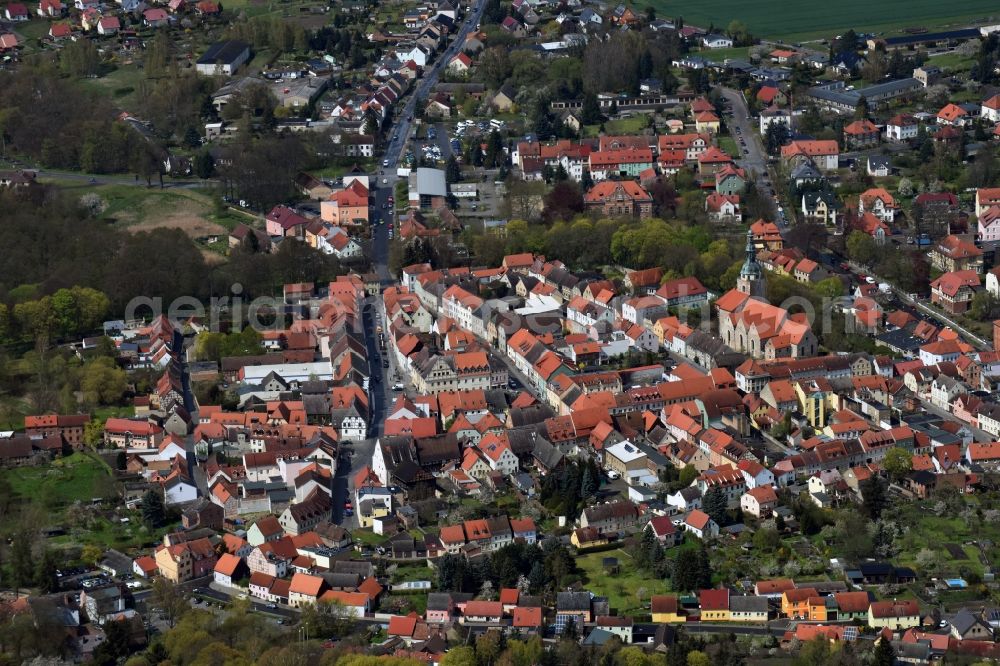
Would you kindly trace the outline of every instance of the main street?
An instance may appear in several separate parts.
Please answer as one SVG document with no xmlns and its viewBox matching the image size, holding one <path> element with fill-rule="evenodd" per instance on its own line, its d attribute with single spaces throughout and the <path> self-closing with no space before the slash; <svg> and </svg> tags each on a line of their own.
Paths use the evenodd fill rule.
<svg viewBox="0 0 1000 666">
<path fill-rule="evenodd" d="M 412 121 L 417 102 L 426 99 L 437 82 L 441 72 L 447 64 L 461 49 L 468 35 L 479 25 L 485 6 L 485 0 L 479 0 L 472 12 L 467 15 L 460 29 L 448 47 L 425 72 L 403 107 L 399 112 L 383 156 L 384 174 L 378 176 L 377 187 L 375 194 L 375 212 L 387 222 L 372 226 L 372 260 L 374 271 L 384 284 L 392 280 L 388 268 L 389 238 L 389 225 L 394 219 L 392 206 L 385 208 L 397 182 L 396 170 L 412 129 Z"/>
</svg>

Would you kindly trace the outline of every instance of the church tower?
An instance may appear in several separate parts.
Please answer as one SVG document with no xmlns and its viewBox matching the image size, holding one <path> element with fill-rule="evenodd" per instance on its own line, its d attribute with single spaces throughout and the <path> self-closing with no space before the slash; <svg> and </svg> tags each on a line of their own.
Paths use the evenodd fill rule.
<svg viewBox="0 0 1000 666">
<path fill-rule="evenodd" d="M 757 259 L 756 251 L 753 241 L 752 232 L 747 230 L 746 259 L 742 267 L 736 286 L 737 290 L 759 299 L 764 299 L 766 295 L 766 282 L 763 270 Z"/>
</svg>

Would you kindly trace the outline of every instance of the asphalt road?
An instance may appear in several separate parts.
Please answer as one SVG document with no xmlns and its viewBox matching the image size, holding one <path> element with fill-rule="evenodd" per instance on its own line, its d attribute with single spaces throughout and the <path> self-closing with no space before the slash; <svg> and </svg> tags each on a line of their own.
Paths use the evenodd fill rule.
<svg viewBox="0 0 1000 666">
<path fill-rule="evenodd" d="M 233 595 L 229 594 L 213 587 L 199 587 L 193 592 L 192 601 L 192 607 L 205 609 L 205 602 L 196 603 L 197 598 L 211 599 L 224 603 L 231 603 Z M 283 618 L 297 620 L 299 615 L 296 611 L 278 606 L 271 608 L 266 604 L 255 600 L 251 600 L 251 610 L 262 613 L 269 614 Z"/>
<path fill-rule="evenodd" d="M 741 152 L 736 160 L 737 164 L 755 175 L 758 191 L 769 192 L 773 189 L 769 174 L 767 156 L 764 150 L 759 133 L 759 126 L 752 118 L 748 120 L 748 109 L 741 91 L 723 87 L 721 91 L 722 96 L 728 101 L 731 113 L 725 120 Z M 741 138 L 746 144 L 740 144 Z M 745 148 L 747 153 L 742 153 Z"/>
</svg>

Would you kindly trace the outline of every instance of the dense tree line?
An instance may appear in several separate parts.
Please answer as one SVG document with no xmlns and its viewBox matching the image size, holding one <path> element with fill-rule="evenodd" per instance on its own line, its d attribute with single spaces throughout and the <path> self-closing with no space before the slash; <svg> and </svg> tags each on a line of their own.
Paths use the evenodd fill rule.
<svg viewBox="0 0 1000 666">
<path fill-rule="evenodd" d="M 246 296 L 278 294 L 282 283 L 302 281 L 327 281 L 344 272 L 337 260 L 292 239 L 283 242 L 274 254 L 260 254 L 251 246 L 236 248 L 227 263 L 209 269 L 201 252 L 181 230 L 163 228 L 135 234 L 117 230 L 72 196 L 44 186 L 0 191 L 0 210 L 4 210 L 5 252 L 0 255 L 0 297 L 17 323 L 16 303 L 37 300 L 67 288 L 57 299 L 43 302 L 46 328 L 51 322 L 53 332 L 78 333 L 106 314 L 118 314 L 129 300 L 137 296 L 161 297 L 165 304 L 182 295 L 200 298 L 227 292 L 231 284 L 240 283 Z M 85 286 L 106 295 L 110 308 L 95 292 L 71 289 Z M 72 326 L 75 312 L 82 317 Z"/>
<path fill-rule="evenodd" d="M 586 504 L 596 498 L 601 482 L 601 474 L 594 460 L 570 461 L 555 472 L 546 475 L 543 479 L 539 500 L 548 511 L 555 515 L 564 515 L 569 520 L 575 519 Z"/>
<path fill-rule="evenodd" d="M 568 551 L 556 541 L 546 541 L 543 545 L 518 543 L 508 545 L 493 553 L 474 560 L 469 560 L 461 556 L 445 555 L 438 562 L 438 588 L 442 590 L 472 592 L 489 597 L 497 595 L 500 589 L 517 587 L 525 594 L 542 595 L 558 589 L 567 582 L 574 573 L 574 563 Z"/>
<path fill-rule="evenodd" d="M 140 158 L 144 146 L 135 139 L 139 137 L 114 124 L 114 111 L 106 98 L 86 90 L 75 83 L 63 78 L 53 61 L 24 62 L 16 71 L 0 71 L 0 90 L 5 91 L 0 101 L 0 144 L 50 168 L 80 168 L 84 162 L 96 170 L 119 171 Z"/>
<path fill-rule="evenodd" d="M 614 264 L 635 268 L 662 267 L 668 272 L 668 277 L 697 276 L 710 290 L 727 289 L 734 286 L 742 260 L 743 244 L 731 244 L 725 240 L 713 240 L 711 229 L 699 224 L 688 226 L 678 221 L 668 222 L 657 219 L 643 221 L 633 220 L 593 219 L 586 217 L 578 217 L 570 221 L 557 221 L 551 225 L 515 220 L 508 223 L 506 236 L 468 230 L 461 236 L 480 265 L 498 265 L 505 255 L 521 252 L 533 252 L 558 258 L 574 270 L 586 270 Z"/>
</svg>

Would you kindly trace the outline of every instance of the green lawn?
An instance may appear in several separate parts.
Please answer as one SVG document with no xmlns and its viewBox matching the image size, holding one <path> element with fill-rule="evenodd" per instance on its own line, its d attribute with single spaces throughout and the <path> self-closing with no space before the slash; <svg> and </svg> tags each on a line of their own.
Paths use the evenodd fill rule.
<svg viewBox="0 0 1000 666">
<path fill-rule="evenodd" d="M 728 59 L 749 60 L 749 55 L 750 47 L 732 47 L 734 48 L 714 49 L 704 49 L 698 52 L 698 55 L 714 62 L 720 62 Z"/>
<path fill-rule="evenodd" d="M 930 58 L 930 64 L 937 66 L 943 69 L 951 69 L 952 71 L 963 70 L 968 70 L 976 59 L 975 56 L 969 56 L 963 55 L 957 52 L 953 52 Z"/>
<path fill-rule="evenodd" d="M 996 22 L 989 17 L 997 15 L 997 4 L 989 0 L 970 0 L 954 5 L 927 0 L 917 0 L 904 4 L 896 2 L 878 6 L 878 12 L 868 0 L 847 0 L 843 2 L 819 5 L 807 0 L 760 0 L 754 3 L 738 2 L 734 0 L 709 0 L 680 7 L 664 0 L 655 0 L 652 4 L 661 16 L 668 17 L 682 15 L 686 24 L 707 27 L 711 25 L 725 28 L 733 19 L 743 22 L 755 36 L 792 40 L 822 37 L 829 38 L 851 27 L 860 32 L 889 32 L 911 26 L 918 26 L 933 29 L 947 26 L 964 27 L 971 21 Z"/>
<path fill-rule="evenodd" d="M 351 534 L 356 541 L 359 541 L 363 544 L 369 546 L 375 546 L 382 545 L 387 540 L 384 536 L 375 534 L 370 528 L 365 528 L 352 531 Z"/>
<path fill-rule="evenodd" d="M 721 135 L 718 139 L 718 145 L 720 149 L 735 158 L 739 158 L 741 155 L 740 149 L 736 142 L 731 136 Z"/>
<path fill-rule="evenodd" d="M 611 607 L 620 615 L 640 615 L 649 613 L 647 606 L 650 595 L 670 593 L 671 589 L 668 581 L 653 579 L 647 574 L 636 569 L 630 555 L 620 548 L 612 550 L 585 554 L 576 558 L 576 564 L 583 574 L 582 586 L 596 595 L 608 597 Z M 602 560 L 608 557 L 618 558 L 619 572 L 615 575 L 610 575 L 602 568 Z M 645 589 L 641 599 L 636 594 L 641 589 Z"/>
<path fill-rule="evenodd" d="M 105 407 L 100 407 L 94 410 L 93 418 L 100 420 L 105 420 L 109 418 L 130 418 L 136 415 L 134 408 L 130 406 L 126 407 L 116 406 L 107 406 Z"/>
<path fill-rule="evenodd" d="M 417 564 L 406 564 L 398 566 L 392 574 L 391 583 L 401 583 L 410 581 L 427 580 L 434 581 L 434 571 L 425 565 Z"/>
<path fill-rule="evenodd" d="M 612 135 L 625 135 L 641 133 L 648 125 L 648 116 L 644 114 L 640 114 L 627 118 L 608 120 L 605 124 L 605 134 Z M 600 125 L 589 125 L 582 128 L 582 132 L 585 137 L 596 137 L 600 135 Z"/>
<path fill-rule="evenodd" d="M 23 500 L 40 501 L 48 508 L 53 509 L 78 501 L 88 502 L 98 494 L 105 495 L 108 487 L 109 471 L 106 465 L 98 459 L 87 454 L 78 452 L 67 457 L 55 460 L 52 464 L 35 467 L 24 467 L 0 470 L 0 476 L 9 483 L 14 493 Z"/>
<path fill-rule="evenodd" d="M 145 80 L 144 72 L 134 65 L 122 65 L 106 75 L 98 78 L 86 79 L 81 79 L 81 83 L 85 86 L 100 93 L 110 99 L 112 103 L 121 109 L 127 111 L 135 112 L 134 106 L 137 99 L 137 92 L 140 82 Z"/>
</svg>

